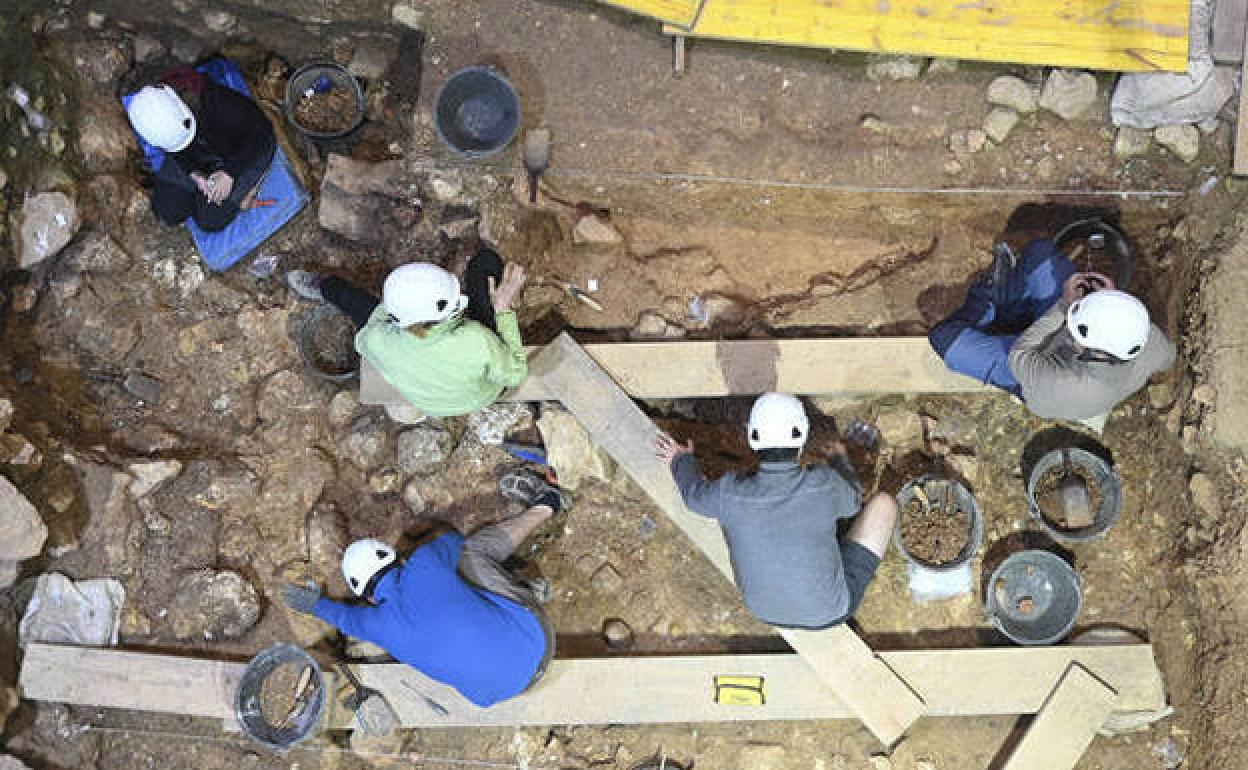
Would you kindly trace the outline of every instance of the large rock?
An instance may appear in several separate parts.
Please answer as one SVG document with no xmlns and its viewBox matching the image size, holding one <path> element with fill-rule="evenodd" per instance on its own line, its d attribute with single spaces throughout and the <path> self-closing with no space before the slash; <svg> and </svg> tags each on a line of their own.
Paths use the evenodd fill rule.
<svg viewBox="0 0 1248 770">
<path fill-rule="evenodd" d="M 1002 144 L 1020 120 L 1019 113 L 1007 108 L 993 108 L 985 118 L 983 126 L 983 130 L 987 137 L 997 144 Z"/>
<path fill-rule="evenodd" d="M 131 265 L 130 255 L 108 234 L 95 232 L 89 234 L 67 251 L 65 261 L 74 269 L 90 272 L 122 272 Z"/>
<path fill-rule="evenodd" d="M 494 404 L 469 415 L 469 426 L 480 442 L 487 445 L 501 445 L 508 434 L 516 430 L 521 430 L 532 425 L 531 420 L 532 414 L 526 403 L 512 402 Z"/>
<path fill-rule="evenodd" d="M 48 534 L 47 528 L 35 507 L 5 477 L 0 477 L 0 560 L 18 561 L 36 556 L 40 553 Z"/>
<path fill-rule="evenodd" d="M 128 576 L 134 569 L 134 559 L 130 558 L 128 538 L 133 517 L 133 512 L 127 500 L 127 491 L 133 480 L 128 474 L 119 472 L 108 466 L 92 463 L 82 463 L 80 467 L 83 488 L 90 518 L 82 535 L 82 547 L 98 552 L 97 559 L 100 567 L 108 574 Z"/>
<path fill-rule="evenodd" d="M 1061 69 L 1054 69 L 1050 73 L 1042 91 L 1038 103 L 1041 108 L 1053 112 L 1066 120 L 1074 120 L 1090 116 L 1097 99 L 1098 88 L 1096 79 L 1091 73 Z"/>
<path fill-rule="evenodd" d="M 410 186 L 405 174 L 402 162 L 397 160 L 374 163 L 354 160 L 344 155 L 331 155 L 323 181 L 318 212 L 318 221 L 322 227 L 351 239 L 364 242 L 375 242 L 387 239 L 386 228 L 378 226 L 384 220 L 391 220 L 397 201 L 414 195 L 414 187 Z"/>
<path fill-rule="evenodd" d="M 921 417 L 916 413 L 908 409 L 903 408 L 897 410 L 880 414 L 875 421 L 875 425 L 885 446 L 901 451 L 917 447 L 922 445 L 924 436 L 924 426 Z"/>
<path fill-rule="evenodd" d="M 613 469 L 613 462 L 604 450 L 595 444 L 573 415 L 560 407 L 544 407 L 542 415 L 537 424 L 545 446 L 548 464 L 557 472 L 561 486 L 570 489 L 577 489 L 586 478 L 609 480 Z"/>
<path fill-rule="evenodd" d="M 398 40 L 388 37 L 368 37 L 356 41 L 352 57 L 347 67 L 348 71 L 357 77 L 364 78 L 379 78 L 383 76 L 399 53 Z"/>
<path fill-rule="evenodd" d="M 1153 137 L 1160 146 L 1164 147 L 1185 163 L 1191 164 L 1199 156 L 1200 146 L 1200 133 L 1198 127 L 1191 125 L 1168 125 L 1158 127 L 1153 133 Z"/>
<path fill-rule="evenodd" d="M 342 443 L 343 455 L 360 470 L 367 471 L 379 466 L 388 445 L 388 435 L 384 425 L 375 417 L 366 415 L 359 418 L 353 423 L 350 431 Z"/>
<path fill-rule="evenodd" d="M 623 238 L 619 232 L 608 220 L 595 214 L 588 214 L 579 219 L 573 229 L 572 235 L 573 243 L 578 244 L 588 243 L 593 244 L 612 244 L 621 242 Z"/>
<path fill-rule="evenodd" d="M 135 138 L 119 100 L 113 96 L 94 96 L 87 99 L 82 106 L 78 123 L 78 147 L 85 166 L 92 173 L 109 173 L 121 171 L 125 168 L 129 152 L 137 148 Z"/>
<path fill-rule="evenodd" d="M 29 268 L 60 252 L 70 241 L 77 232 L 81 222 L 77 207 L 72 199 L 60 192 L 45 192 L 27 198 L 19 211 L 14 212 L 12 228 L 19 234 L 18 243 L 19 266 L 24 269 Z"/>
<path fill-rule="evenodd" d="M 133 479 L 129 484 L 128 490 L 131 497 L 137 499 L 147 495 L 166 481 L 177 476 L 182 471 L 182 463 L 176 460 L 132 463 L 127 467 Z"/>
<path fill-rule="evenodd" d="M 337 508 L 331 504 L 320 504 L 313 509 L 308 518 L 308 552 L 311 563 L 323 576 L 327 577 L 335 574 L 341 562 L 342 554 L 350 541 L 345 519 Z"/>
<path fill-rule="evenodd" d="M 236 572 L 204 569 L 185 574 L 179 579 L 169 614 L 174 635 L 180 639 L 201 638 L 211 640 L 221 637 L 234 638 L 241 636 L 253 627 L 259 619 L 261 611 L 258 593 L 252 584 Z"/>
<path fill-rule="evenodd" d="M 1223 508 L 1220 499 L 1220 495 L 1214 482 L 1206 473 L 1195 473 L 1189 481 L 1189 489 L 1193 502 L 1198 509 L 1203 512 L 1206 518 L 1216 521 L 1221 518 Z"/>
<path fill-rule="evenodd" d="M 76 70 L 92 83 L 101 86 L 108 86 L 114 82 L 132 66 L 132 56 L 127 46 L 121 42 L 99 40 L 75 44 L 71 50 L 71 54 Z"/>
<path fill-rule="evenodd" d="M 1123 159 L 1146 155 L 1152 143 L 1152 135 L 1149 131 L 1124 125 L 1118 129 L 1113 146 L 1113 152 L 1116 157 Z"/>
<path fill-rule="evenodd" d="M 405 431 L 397 436 L 396 461 L 399 468 L 408 473 L 428 474 L 436 471 L 445 463 L 453 448 L 454 441 L 449 431 L 439 426 L 418 426 Z"/>
<path fill-rule="evenodd" d="M 922 58 L 900 55 L 890 55 L 872 55 L 868 57 L 868 63 L 866 73 L 868 78 L 874 81 L 887 80 L 898 80 L 917 79 L 922 73 L 927 60 Z"/>
<path fill-rule="evenodd" d="M 1033 85 L 1015 76 L 1001 76 L 994 79 L 988 86 L 986 98 L 989 104 L 1005 107 L 1023 114 L 1033 113 L 1037 110 L 1039 98 L 1039 89 Z"/>
</svg>

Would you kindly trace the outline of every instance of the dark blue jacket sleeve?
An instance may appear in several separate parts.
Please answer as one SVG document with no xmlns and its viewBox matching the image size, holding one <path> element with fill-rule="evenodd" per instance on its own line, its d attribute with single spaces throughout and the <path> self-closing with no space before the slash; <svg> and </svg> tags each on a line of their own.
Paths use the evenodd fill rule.
<svg viewBox="0 0 1248 770">
<path fill-rule="evenodd" d="M 696 459 L 692 454 L 680 454 L 672 460 L 671 471 L 686 506 L 690 510 L 701 515 L 716 519 L 720 518 L 722 510 L 722 479 L 710 483 L 702 474 Z"/>
</svg>

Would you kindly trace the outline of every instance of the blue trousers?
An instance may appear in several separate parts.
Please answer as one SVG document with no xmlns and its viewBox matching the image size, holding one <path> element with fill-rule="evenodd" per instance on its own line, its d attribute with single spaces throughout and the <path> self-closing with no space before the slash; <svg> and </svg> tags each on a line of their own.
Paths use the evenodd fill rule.
<svg viewBox="0 0 1248 770">
<path fill-rule="evenodd" d="M 1021 258 L 1000 285 L 994 284 L 990 274 L 971 287 L 964 304 L 929 332 L 929 341 L 950 369 L 1006 390 L 1021 396 L 1021 388 L 1008 367 L 1008 355 L 1019 334 L 1051 308 L 1060 297 L 1065 280 L 1077 270 L 1051 239 L 1036 239 L 1027 245 Z"/>
</svg>

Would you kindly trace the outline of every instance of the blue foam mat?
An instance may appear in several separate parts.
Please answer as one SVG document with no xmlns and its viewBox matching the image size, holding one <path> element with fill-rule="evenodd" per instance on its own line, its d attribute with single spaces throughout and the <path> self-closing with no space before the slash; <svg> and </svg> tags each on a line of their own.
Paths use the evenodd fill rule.
<svg viewBox="0 0 1248 770">
<path fill-rule="evenodd" d="M 213 233 L 205 232 L 189 219 L 186 224 L 205 263 L 211 270 L 224 271 L 240 261 L 278 231 L 306 205 L 309 199 L 308 193 L 299 183 L 288 158 L 279 145 L 275 151 L 273 161 L 261 184 L 256 200 L 273 200 L 274 204 L 243 211 L 223 230 Z M 196 69 L 218 83 L 248 96 L 250 92 L 236 63 L 218 57 L 200 65 Z M 139 137 L 138 142 L 150 167 L 157 171 L 163 164 L 166 155 L 161 149 L 149 144 Z M 133 94 L 122 96 L 123 106 L 128 106 Z"/>
</svg>

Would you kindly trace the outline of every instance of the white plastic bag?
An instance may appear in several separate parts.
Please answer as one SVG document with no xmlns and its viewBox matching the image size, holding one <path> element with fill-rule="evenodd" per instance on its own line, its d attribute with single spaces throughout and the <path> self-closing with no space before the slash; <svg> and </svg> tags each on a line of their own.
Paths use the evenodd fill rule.
<svg viewBox="0 0 1248 770">
<path fill-rule="evenodd" d="M 73 581 L 59 573 L 45 573 L 38 577 L 35 589 L 19 626 L 19 642 L 23 647 L 31 641 L 99 646 L 117 645 L 122 609 L 125 599 L 125 589 L 118 580 L 107 578 Z"/>
</svg>

